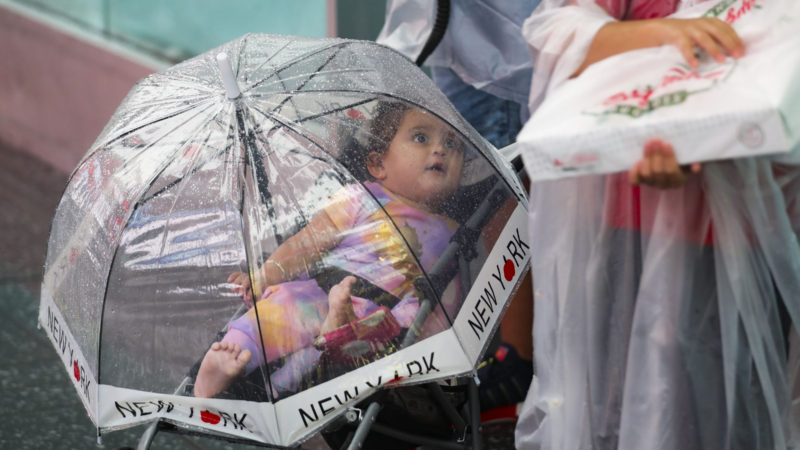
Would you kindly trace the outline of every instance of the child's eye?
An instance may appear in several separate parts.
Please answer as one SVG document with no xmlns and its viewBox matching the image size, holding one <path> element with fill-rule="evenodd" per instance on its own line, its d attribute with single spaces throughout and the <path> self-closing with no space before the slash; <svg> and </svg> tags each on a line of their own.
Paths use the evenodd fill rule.
<svg viewBox="0 0 800 450">
<path fill-rule="evenodd" d="M 449 149 L 454 150 L 460 151 L 462 148 L 460 140 L 454 138 L 450 138 L 445 141 L 445 147 Z"/>
<path fill-rule="evenodd" d="M 417 143 L 424 144 L 428 142 L 427 136 L 421 133 L 418 133 L 413 136 L 413 141 Z"/>
</svg>

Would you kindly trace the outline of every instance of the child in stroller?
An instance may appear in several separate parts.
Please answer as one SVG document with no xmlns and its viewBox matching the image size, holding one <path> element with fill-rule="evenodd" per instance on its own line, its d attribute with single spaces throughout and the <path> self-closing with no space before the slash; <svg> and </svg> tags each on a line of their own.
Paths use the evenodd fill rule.
<svg viewBox="0 0 800 450">
<path fill-rule="evenodd" d="M 452 128 L 428 112 L 401 102 L 379 102 L 372 123 L 369 143 L 364 152 L 348 161 L 352 171 L 370 181 L 343 187 L 304 228 L 281 244 L 256 273 L 252 287 L 249 274 L 233 273 L 230 278 L 247 302 L 252 302 L 252 292 L 261 293 L 254 307 L 232 322 L 223 339 L 213 344 L 202 360 L 194 385 L 195 397 L 213 397 L 225 390 L 234 380 L 264 364 L 284 358 L 283 374 L 272 374 L 273 388 L 295 391 L 298 379 L 320 360 L 323 346 L 363 333 L 362 342 L 369 342 L 371 357 L 391 352 L 400 330 L 410 326 L 420 305 L 413 281 L 437 262 L 458 226 L 456 222 L 440 213 L 460 185 L 464 161 L 463 143 Z M 326 291 L 307 272 L 321 262 L 367 280 L 386 294 L 369 300 L 352 294 L 358 278 L 348 274 Z M 457 283 L 450 283 L 442 298 L 445 309 L 452 313 L 457 307 Z M 426 324 L 426 333 L 434 333 L 446 327 L 445 320 L 434 313 Z"/>
</svg>

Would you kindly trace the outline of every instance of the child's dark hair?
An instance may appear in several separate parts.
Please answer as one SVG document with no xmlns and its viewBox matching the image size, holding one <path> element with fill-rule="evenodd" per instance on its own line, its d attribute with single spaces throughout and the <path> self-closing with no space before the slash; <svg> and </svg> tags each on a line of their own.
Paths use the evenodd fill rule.
<svg viewBox="0 0 800 450">
<path fill-rule="evenodd" d="M 393 100 L 381 100 L 376 104 L 370 127 L 366 147 L 353 140 L 347 147 L 341 150 L 341 161 L 359 181 L 373 180 L 367 168 L 367 156 L 373 152 L 383 155 L 387 150 L 398 129 L 405 113 L 413 107 L 401 101 Z"/>
</svg>

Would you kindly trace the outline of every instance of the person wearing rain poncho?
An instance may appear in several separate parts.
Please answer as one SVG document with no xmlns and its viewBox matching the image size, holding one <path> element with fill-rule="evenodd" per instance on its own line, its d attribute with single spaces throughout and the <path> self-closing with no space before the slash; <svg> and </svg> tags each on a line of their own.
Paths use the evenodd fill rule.
<svg viewBox="0 0 800 450">
<path fill-rule="evenodd" d="M 642 159 L 626 174 L 591 176 L 533 184 L 531 191 L 530 225 L 535 286 L 534 344 L 537 375 L 524 405 L 516 432 L 516 446 L 521 449 L 783 449 L 796 444 L 797 421 L 790 418 L 791 399 L 796 396 L 797 326 L 800 322 L 800 248 L 797 241 L 800 168 L 796 152 L 780 157 L 742 158 L 680 168 L 666 136 L 655 137 L 645 145 Z M 657 19 L 701 1 L 621 0 L 546 0 L 525 24 L 524 32 L 533 52 L 535 69 L 530 102 L 533 111 L 547 94 L 597 60 L 635 48 L 664 45 L 677 45 L 691 66 L 697 64 L 692 47 L 699 46 L 716 58 L 739 57 L 745 50 L 732 28 L 718 19 Z"/>
<path fill-rule="evenodd" d="M 313 344 L 318 337 L 378 310 L 376 302 L 350 294 L 357 278 L 347 275 L 326 293 L 315 280 L 307 277 L 308 266 L 333 266 L 368 280 L 400 300 L 391 309 L 392 319 L 405 329 L 411 325 L 419 305 L 413 282 L 421 270 L 429 270 L 443 252 L 457 226 L 455 221 L 440 214 L 441 209 L 459 186 L 463 165 L 463 149 L 461 141 L 450 127 L 427 112 L 396 102 L 384 102 L 378 105 L 366 154 L 352 158 L 354 173 L 365 173 L 372 181 L 363 182 L 369 193 L 359 184 L 343 188 L 304 228 L 281 245 L 263 264 L 255 277 L 257 283 L 266 286 L 254 308 L 232 322 L 223 340 L 213 344 L 201 363 L 194 389 L 195 397 L 212 397 L 226 389 L 237 377 L 265 363 L 284 359 L 283 367 L 271 376 L 272 386 L 279 391 L 293 391 L 319 360 L 321 353 Z M 245 274 L 233 274 L 230 280 L 238 284 L 240 293 L 250 296 L 250 277 Z M 454 294 L 448 289 L 443 298 L 454 306 Z M 409 246 L 420 257 L 421 268 L 407 250 Z M 387 211 L 401 233 L 401 237 L 386 217 Z"/>
</svg>

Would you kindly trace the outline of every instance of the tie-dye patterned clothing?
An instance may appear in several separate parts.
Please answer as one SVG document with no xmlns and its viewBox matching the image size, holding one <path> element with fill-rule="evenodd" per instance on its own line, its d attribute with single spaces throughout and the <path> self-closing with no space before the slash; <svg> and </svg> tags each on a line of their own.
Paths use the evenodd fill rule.
<svg viewBox="0 0 800 450">
<path fill-rule="evenodd" d="M 378 183 L 367 182 L 362 185 L 349 185 L 340 190 L 324 210 L 341 233 L 341 242 L 322 258 L 322 265 L 341 269 L 363 278 L 401 299 L 391 310 L 400 325 L 406 328 L 410 325 L 418 308 L 418 302 L 412 281 L 425 270 L 430 270 L 447 246 L 457 224 L 450 219 L 418 210 L 395 198 Z M 268 287 L 253 309 L 231 323 L 224 340 L 237 342 L 254 354 L 247 368 L 249 372 L 264 363 L 264 354 L 269 361 L 288 356 L 284 369 L 285 382 L 291 384 L 301 370 L 318 359 L 319 353 L 312 345 L 328 312 L 328 296 L 315 281 L 304 275 L 296 280 Z M 357 317 L 361 318 L 375 311 L 378 306 L 370 300 L 353 296 L 353 306 Z M 273 384 L 281 385 L 279 372 L 271 376 Z M 259 327 L 263 339 L 264 353 L 258 345 Z"/>
</svg>

